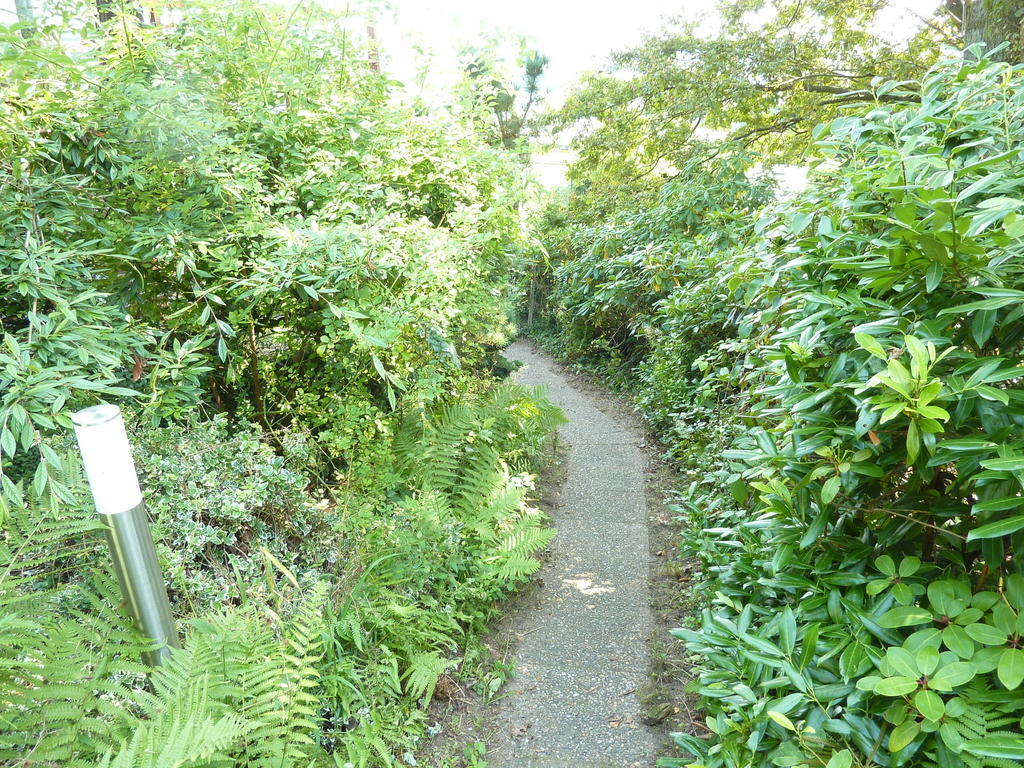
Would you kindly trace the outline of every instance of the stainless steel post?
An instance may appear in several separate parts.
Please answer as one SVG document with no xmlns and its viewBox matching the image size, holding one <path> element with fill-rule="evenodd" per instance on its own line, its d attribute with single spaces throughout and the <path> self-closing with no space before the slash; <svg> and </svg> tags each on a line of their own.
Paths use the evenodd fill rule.
<svg viewBox="0 0 1024 768">
<path fill-rule="evenodd" d="M 142 633 L 158 646 L 146 656 L 149 663 L 159 666 L 179 643 L 162 575 L 153 542 L 120 408 L 111 404 L 102 404 L 78 411 L 72 417 L 86 473 L 100 520 L 104 523 L 115 572 L 127 606 Z"/>
</svg>

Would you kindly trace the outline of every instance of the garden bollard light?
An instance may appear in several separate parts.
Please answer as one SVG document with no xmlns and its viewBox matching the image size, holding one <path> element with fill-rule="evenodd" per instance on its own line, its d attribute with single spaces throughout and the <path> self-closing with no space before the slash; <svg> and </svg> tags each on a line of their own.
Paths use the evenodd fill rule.
<svg viewBox="0 0 1024 768">
<path fill-rule="evenodd" d="M 169 655 L 171 647 L 180 647 L 147 518 L 123 419 L 119 408 L 112 404 L 101 404 L 77 411 L 72 418 L 86 474 L 100 520 L 104 523 L 115 572 L 125 601 L 141 632 L 158 646 L 144 656 L 151 665 L 161 665 Z"/>
</svg>

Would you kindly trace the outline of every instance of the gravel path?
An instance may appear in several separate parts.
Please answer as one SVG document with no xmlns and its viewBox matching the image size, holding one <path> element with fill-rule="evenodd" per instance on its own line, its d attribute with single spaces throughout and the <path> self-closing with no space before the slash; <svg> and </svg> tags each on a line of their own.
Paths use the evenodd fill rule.
<svg viewBox="0 0 1024 768">
<path fill-rule="evenodd" d="M 516 674 L 496 716 L 502 740 L 486 755 L 491 768 L 649 768 L 655 764 L 657 737 L 641 723 L 637 693 L 647 673 L 647 640 L 652 628 L 647 581 L 648 555 L 643 455 L 640 436 L 601 410 L 593 398 L 576 389 L 549 359 L 523 342 L 516 342 L 505 354 L 525 364 L 515 375 L 520 383 L 547 386 L 550 398 L 562 408 L 570 421 L 559 433 L 569 446 L 566 481 L 553 514 L 558 532 L 548 563 L 541 572 L 537 601 L 514 618 L 518 645 Z"/>
</svg>

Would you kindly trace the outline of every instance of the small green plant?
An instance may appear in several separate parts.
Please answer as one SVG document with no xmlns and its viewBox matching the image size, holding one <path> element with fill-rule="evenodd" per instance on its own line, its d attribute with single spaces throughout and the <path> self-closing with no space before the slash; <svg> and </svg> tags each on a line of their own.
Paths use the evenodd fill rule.
<svg viewBox="0 0 1024 768">
<path fill-rule="evenodd" d="M 489 669 L 485 671 L 480 682 L 478 691 L 485 702 L 491 702 L 495 700 L 503 687 L 515 675 L 515 658 L 504 661 L 494 658 Z"/>
<path fill-rule="evenodd" d="M 487 751 L 486 744 L 481 741 L 477 741 L 468 745 L 463 752 L 463 764 L 464 768 L 487 768 L 488 764 L 485 758 Z"/>
</svg>

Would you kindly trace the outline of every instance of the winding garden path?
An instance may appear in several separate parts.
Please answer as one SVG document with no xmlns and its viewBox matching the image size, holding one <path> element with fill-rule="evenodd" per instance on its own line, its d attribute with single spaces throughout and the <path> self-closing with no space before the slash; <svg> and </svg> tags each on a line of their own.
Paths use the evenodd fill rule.
<svg viewBox="0 0 1024 768">
<path fill-rule="evenodd" d="M 648 544 L 643 451 L 640 436 L 599 408 L 599 401 L 578 389 L 550 359 L 520 340 L 507 351 L 508 358 L 525 363 L 515 376 L 520 383 L 547 386 L 550 398 L 563 409 L 568 419 L 559 434 L 568 445 L 567 477 L 553 514 L 558 533 L 548 562 L 541 571 L 537 599 L 513 618 L 518 642 L 516 674 L 498 710 L 499 731 L 505 735 L 487 759 L 493 768 L 647 768 L 655 764 L 657 737 L 641 723 L 638 693 L 647 674 L 647 641 L 652 628 L 648 589 Z"/>
</svg>

